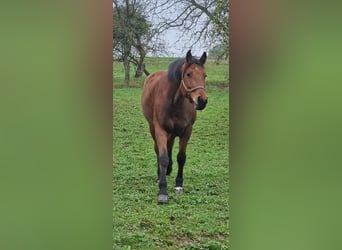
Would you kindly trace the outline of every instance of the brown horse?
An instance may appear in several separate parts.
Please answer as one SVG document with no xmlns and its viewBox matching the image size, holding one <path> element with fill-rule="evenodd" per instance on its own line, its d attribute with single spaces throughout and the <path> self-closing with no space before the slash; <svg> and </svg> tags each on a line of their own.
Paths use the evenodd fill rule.
<svg viewBox="0 0 342 250">
<path fill-rule="evenodd" d="M 145 80 L 142 96 L 142 106 L 144 115 L 149 124 L 150 132 L 153 138 L 155 151 L 157 156 L 158 168 L 158 180 L 159 186 L 158 203 L 168 203 L 166 175 L 170 174 L 172 170 L 172 150 L 175 138 L 179 136 L 179 151 L 177 156 L 178 168 L 178 173 L 175 182 L 176 182 L 175 193 L 183 193 L 183 169 L 186 159 L 186 150 L 187 144 L 192 132 L 192 126 L 196 119 L 196 110 L 203 110 L 206 106 L 208 98 L 204 90 L 206 73 L 205 74 L 204 66 L 207 56 L 205 51 L 200 59 L 193 57 L 190 50 L 189 50 L 184 58 L 175 61 L 169 65 L 168 71 L 159 71 L 152 74 Z"/>
</svg>

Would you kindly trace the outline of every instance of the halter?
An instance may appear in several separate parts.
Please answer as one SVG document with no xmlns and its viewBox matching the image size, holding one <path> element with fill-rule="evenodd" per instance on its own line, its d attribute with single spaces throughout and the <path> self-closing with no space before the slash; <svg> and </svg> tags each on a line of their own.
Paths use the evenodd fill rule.
<svg viewBox="0 0 342 250">
<path fill-rule="evenodd" d="M 189 94 L 199 89 L 206 89 L 202 86 L 197 86 L 193 88 L 189 89 L 185 84 L 183 76 L 184 76 L 184 71 L 182 74 L 182 78 L 181 82 L 183 86 L 186 91 L 187 94 Z"/>
<path fill-rule="evenodd" d="M 190 89 L 186 87 L 188 86 L 185 85 L 183 78 L 181 81 L 181 82 L 187 93 L 188 94 L 189 94 L 197 90 L 198 89 L 204 89 L 204 87 L 202 86 L 197 86 L 193 88 Z"/>
</svg>

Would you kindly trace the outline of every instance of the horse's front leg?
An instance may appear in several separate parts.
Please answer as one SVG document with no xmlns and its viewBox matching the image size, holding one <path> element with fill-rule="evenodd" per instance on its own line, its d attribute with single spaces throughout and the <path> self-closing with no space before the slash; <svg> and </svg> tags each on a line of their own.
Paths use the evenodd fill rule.
<svg viewBox="0 0 342 250">
<path fill-rule="evenodd" d="M 168 137 L 166 132 L 160 128 L 156 128 L 156 143 L 158 150 L 158 182 L 159 188 L 158 199 L 158 203 L 162 204 L 167 203 L 168 203 L 167 184 L 166 177 L 167 170 L 169 163 L 169 159 L 167 147 L 167 137 Z"/>
<path fill-rule="evenodd" d="M 183 171 L 186 159 L 186 150 L 188 142 L 189 141 L 192 130 L 192 126 L 189 126 L 185 131 L 185 133 L 180 137 L 179 144 L 179 151 L 177 155 L 178 171 L 177 176 L 175 181 L 176 183 L 176 185 L 174 189 L 175 193 L 180 194 L 181 194 L 184 192 L 183 185 Z"/>
</svg>

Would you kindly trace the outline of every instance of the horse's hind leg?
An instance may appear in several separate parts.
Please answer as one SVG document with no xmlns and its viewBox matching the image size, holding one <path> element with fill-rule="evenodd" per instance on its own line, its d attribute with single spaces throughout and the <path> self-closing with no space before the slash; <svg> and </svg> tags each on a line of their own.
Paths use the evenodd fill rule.
<svg viewBox="0 0 342 250">
<path fill-rule="evenodd" d="M 175 136 L 171 135 L 170 135 L 167 142 L 167 147 L 169 159 L 169 163 L 167 169 L 166 175 L 170 175 L 172 171 L 172 163 L 173 165 L 172 156 L 172 150 L 174 143 Z"/>
<path fill-rule="evenodd" d="M 156 155 L 157 161 L 157 179 L 159 184 L 159 172 L 160 174 L 159 167 L 159 156 L 157 143 L 155 141 L 154 147 Z"/>
<path fill-rule="evenodd" d="M 159 155 L 157 143 L 155 133 L 155 129 L 153 125 L 154 124 L 149 124 L 150 130 L 150 132 L 154 141 L 154 149 L 156 154 L 157 164 L 157 171 L 158 183 L 159 181 Z"/>
<path fill-rule="evenodd" d="M 187 128 L 187 129 L 182 137 L 180 137 L 179 146 L 179 151 L 177 155 L 178 171 L 177 176 L 175 181 L 176 183 L 175 189 L 174 189 L 177 194 L 179 194 L 183 193 L 183 171 L 186 159 L 186 148 L 192 131 L 192 127 Z"/>
</svg>

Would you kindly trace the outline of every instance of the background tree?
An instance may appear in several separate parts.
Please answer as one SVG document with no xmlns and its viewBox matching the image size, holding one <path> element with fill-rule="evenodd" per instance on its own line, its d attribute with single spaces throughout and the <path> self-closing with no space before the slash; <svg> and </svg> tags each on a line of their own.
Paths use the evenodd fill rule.
<svg viewBox="0 0 342 250">
<path fill-rule="evenodd" d="M 229 34 L 229 26 L 228 22 L 229 14 L 229 0 L 176 0 L 172 1 L 166 0 L 113 0 L 113 35 L 114 57 L 123 62 L 125 71 L 125 81 L 128 85 L 130 78 L 130 64 L 134 64 L 136 68 L 135 77 L 140 77 L 144 73 L 148 75 L 144 62 L 145 57 L 149 52 L 155 54 L 162 51 L 164 55 L 166 50 L 164 45 L 158 37 L 167 30 L 176 28 L 182 32 L 177 42 L 184 44 L 184 49 L 192 48 L 196 44 L 205 45 L 208 47 L 220 46 L 220 50 L 221 54 L 217 54 L 217 59 L 222 58 L 228 58 Z"/>
<path fill-rule="evenodd" d="M 226 54 L 225 56 L 227 49 L 226 44 L 218 44 L 220 45 L 213 46 L 209 51 L 209 53 L 208 58 L 211 59 L 219 61 L 220 60 L 226 59 Z"/>
<path fill-rule="evenodd" d="M 211 46 L 221 45 L 226 48 L 223 56 L 228 57 L 229 23 L 229 0 L 176 0 L 172 1 L 166 0 L 154 0 L 153 4 L 154 8 L 153 18 L 154 18 L 153 23 L 158 23 L 157 28 L 159 32 L 163 32 L 168 29 L 175 28 L 179 29 L 181 33 L 178 40 L 179 41 L 185 37 L 189 37 L 188 41 L 183 43 L 186 47 L 191 47 L 200 41 Z"/>
<path fill-rule="evenodd" d="M 225 58 L 226 60 L 228 59 L 229 49 L 229 1 L 227 0 L 215 0 L 215 8 L 212 14 L 212 22 L 213 24 L 212 35 L 216 37 L 219 43 L 220 44 L 214 47 L 214 48 L 218 54 L 216 55 L 215 59 L 220 59 Z"/>
<path fill-rule="evenodd" d="M 130 63 L 133 63 L 136 67 L 136 77 L 140 77 L 143 73 L 148 74 L 144 66 L 144 61 L 148 48 L 148 41 L 151 40 L 151 31 L 150 33 L 151 25 L 142 12 L 142 6 L 135 0 L 131 1 L 127 0 L 123 1 L 114 1 L 113 8 L 113 46 L 114 56 L 124 63 L 125 81 L 127 85 L 130 80 Z"/>
</svg>

